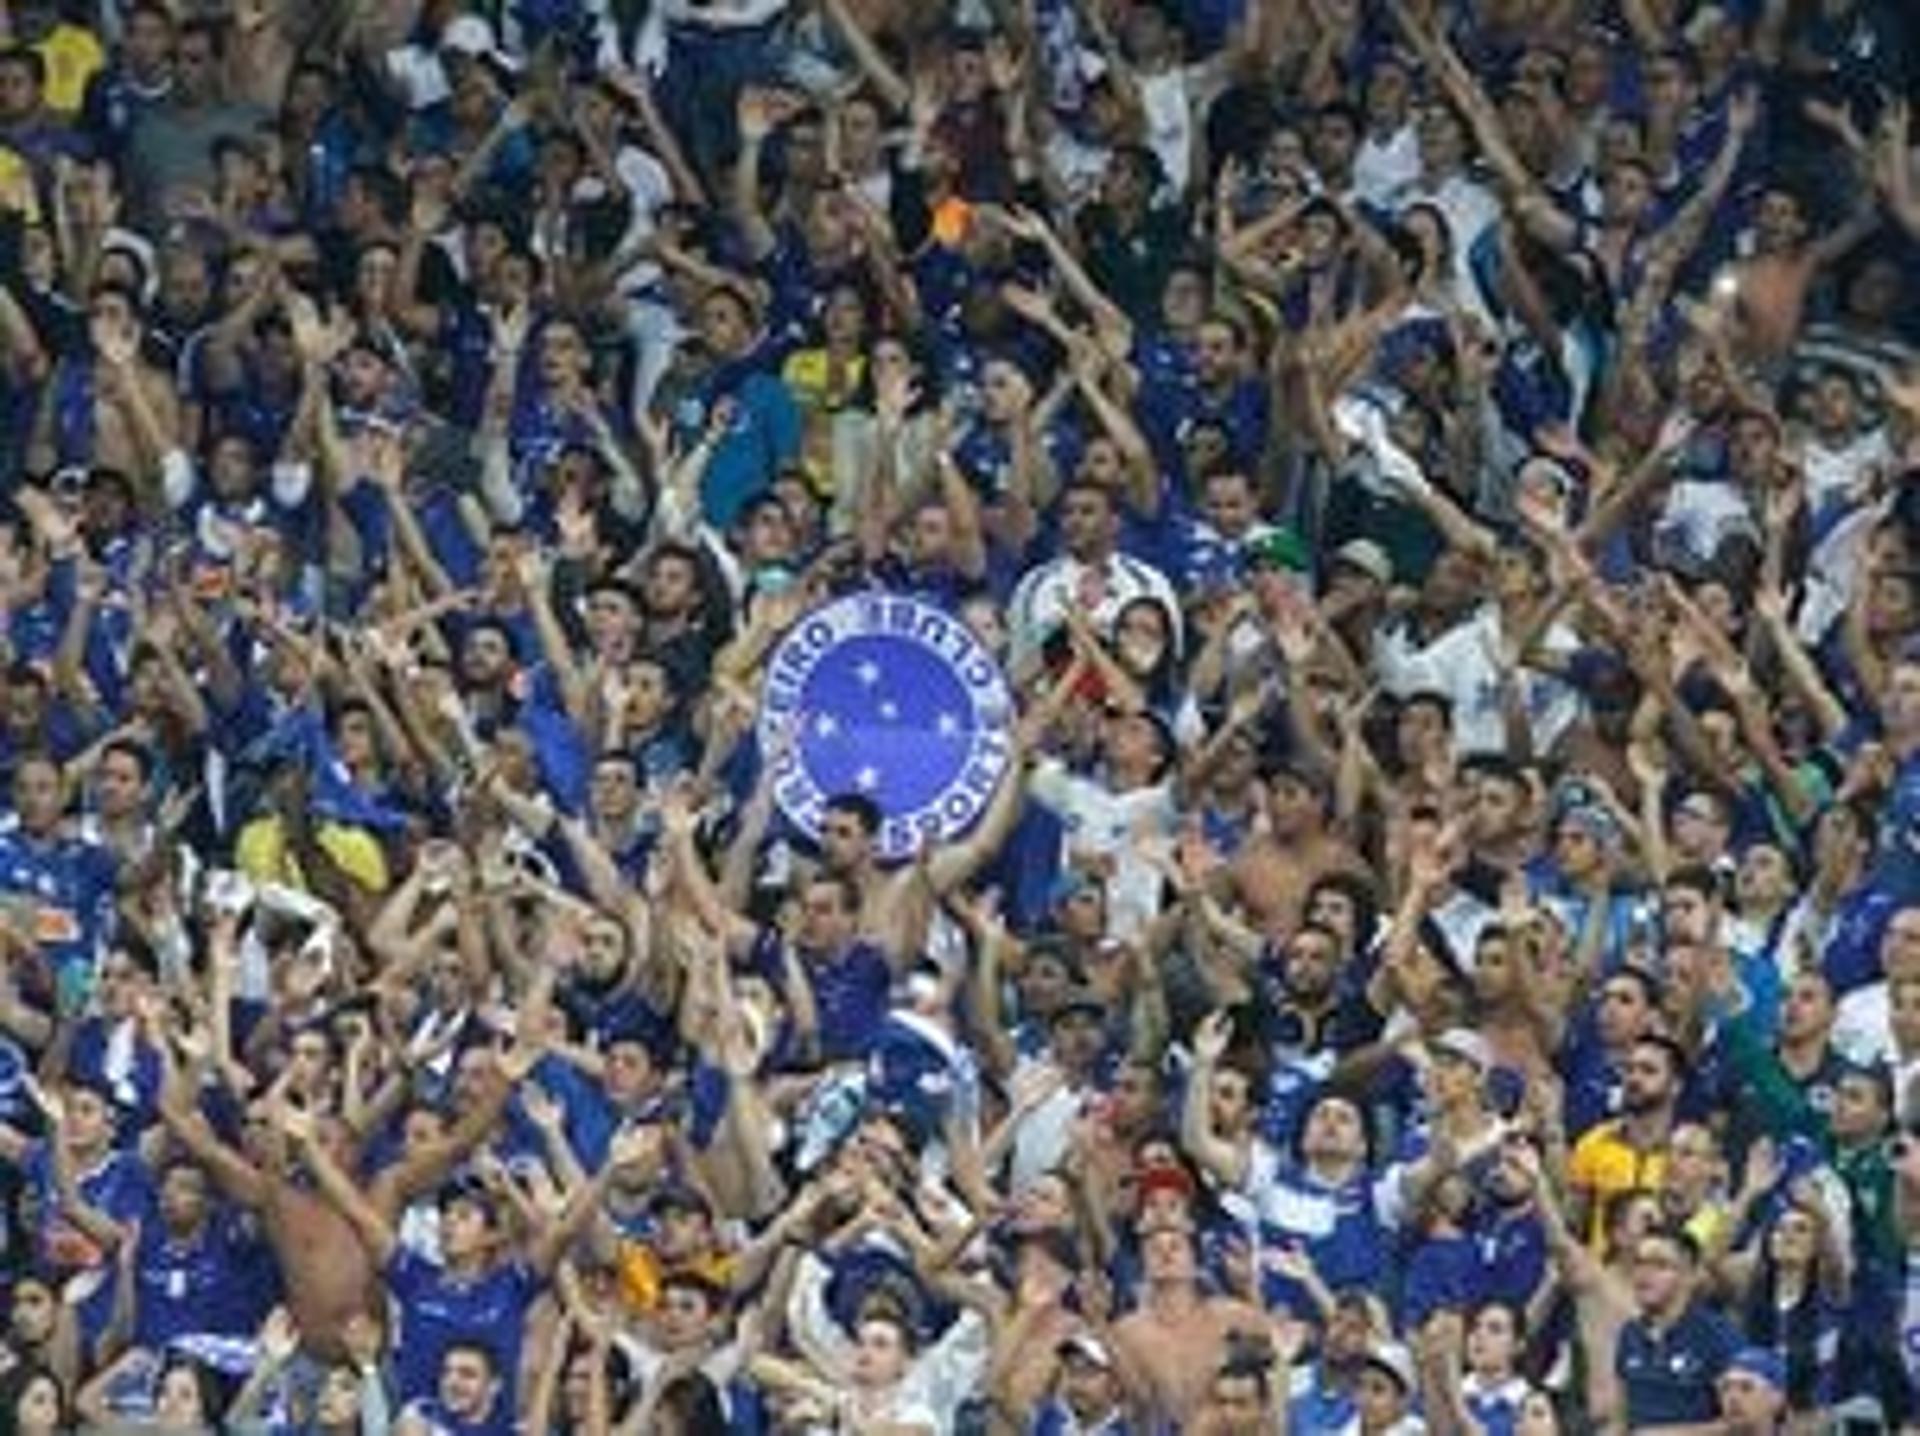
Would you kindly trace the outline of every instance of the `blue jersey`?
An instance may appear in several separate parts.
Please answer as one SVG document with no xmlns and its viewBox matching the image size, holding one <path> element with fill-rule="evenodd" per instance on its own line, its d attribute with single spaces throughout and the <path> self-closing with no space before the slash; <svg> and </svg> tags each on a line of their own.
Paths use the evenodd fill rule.
<svg viewBox="0 0 1920 1436">
<path fill-rule="evenodd" d="M 115 1289 L 110 1257 L 69 1220 L 62 1207 L 53 1170 L 52 1153 L 46 1142 L 38 1140 L 28 1150 L 23 1161 L 23 1175 L 35 1199 L 38 1221 L 36 1244 L 41 1260 L 52 1270 L 97 1273 L 98 1282 L 79 1305 L 80 1329 L 89 1343 L 103 1334 L 111 1315 Z M 149 1221 L 154 1199 L 150 1173 L 137 1157 L 115 1150 L 88 1171 L 77 1173 L 77 1186 L 84 1203 L 122 1226 L 133 1220 Z"/>
<path fill-rule="evenodd" d="M 445 1268 L 415 1252 L 400 1249 L 388 1265 L 386 1279 L 396 1312 L 395 1372 L 402 1401 L 426 1400 L 437 1392 L 443 1357 L 450 1346 L 464 1339 L 484 1344 L 495 1356 L 504 1410 L 514 1410 L 513 1394 L 527 1314 L 541 1286 L 532 1270 L 516 1260 L 496 1265 L 472 1280 L 452 1276 Z"/>
<path fill-rule="evenodd" d="M 1369 1173 L 1337 1186 L 1325 1185 L 1304 1171 L 1280 1175 L 1259 1194 L 1259 1226 L 1263 1246 L 1304 1245 L 1323 1281 L 1334 1291 L 1352 1285 L 1369 1286 L 1377 1284 L 1389 1259 L 1388 1227 L 1381 1214 L 1374 1177 Z M 1287 1279 L 1268 1273 L 1265 1294 L 1269 1305 L 1288 1304 L 1305 1313 L 1310 1307 Z"/>
<path fill-rule="evenodd" d="M 477 1421 L 468 1421 L 452 1413 L 436 1398 L 422 1398 L 407 1404 L 402 1413 L 405 1419 L 417 1423 L 430 1436 L 507 1436 L 514 1428 L 512 1409 L 502 1396 L 496 1395 L 486 1417 Z"/>
<path fill-rule="evenodd" d="M 1051 1398 L 1034 1412 L 1026 1429 L 1028 1436 L 1134 1436 L 1140 1429 L 1117 1412 L 1089 1421 L 1079 1420 L 1059 1398 Z"/>
<path fill-rule="evenodd" d="M 228 1213 L 217 1211 L 208 1217 L 199 1233 L 182 1241 L 170 1238 L 156 1217 L 143 1226 L 137 1261 L 136 1343 L 160 1351 L 179 1338 L 192 1335 L 246 1336 L 254 1330 L 255 1317 L 249 1305 L 238 1299 L 252 1286 L 257 1243 L 245 1236 L 239 1223 Z"/>
<path fill-rule="evenodd" d="M 1614 1370 L 1624 1385 L 1629 1429 L 1668 1424 L 1703 1423 L 1714 1420 L 1719 1409 L 1714 1386 L 1741 1344 L 1740 1334 L 1725 1318 L 1701 1304 L 1694 1304 L 1666 1331 L 1656 1332 L 1643 1316 L 1634 1318 L 1621 1329 L 1616 1346 Z"/>
<path fill-rule="evenodd" d="M 74 1001 L 73 981 L 83 981 L 111 927 L 117 862 L 108 848 L 64 835 L 36 838 L 17 826 L 0 832 L 0 893 L 30 899 L 34 905 L 32 928 L 41 950 L 60 978 L 64 999 Z"/>
<path fill-rule="evenodd" d="M 827 958 L 803 956 L 799 964 L 812 989 L 817 1010 L 819 1055 L 827 1062 L 863 1059 L 888 1010 L 893 973 L 884 955 L 871 944 L 856 941 L 846 952 Z M 777 987 L 781 970 L 776 941 L 764 938 L 756 955 L 756 967 Z"/>
<path fill-rule="evenodd" d="M 1487 1385 L 1470 1373 L 1462 1383 L 1462 1399 L 1467 1410 L 1487 1436 L 1513 1436 L 1523 1406 L 1531 1389 L 1526 1381 L 1518 1377 L 1512 1377 L 1496 1385 Z"/>
</svg>

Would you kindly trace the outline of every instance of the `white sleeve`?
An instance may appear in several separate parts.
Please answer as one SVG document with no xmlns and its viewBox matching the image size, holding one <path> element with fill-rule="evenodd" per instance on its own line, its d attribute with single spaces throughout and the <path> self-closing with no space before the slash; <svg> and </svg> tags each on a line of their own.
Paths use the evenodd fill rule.
<svg viewBox="0 0 1920 1436">
<path fill-rule="evenodd" d="M 486 440 L 481 456 L 479 489 L 487 509 L 495 520 L 506 525 L 518 525 L 524 513 L 524 500 L 514 481 L 512 460 L 507 442 L 502 438 Z"/>
<path fill-rule="evenodd" d="M 1065 814 L 1075 806 L 1078 795 L 1078 780 L 1058 758 L 1046 757 L 1035 763 L 1028 779 L 1027 796 L 1058 814 Z"/>
<path fill-rule="evenodd" d="M 1016 588 L 1008 605 L 1008 616 L 1012 664 L 1016 667 L 1044 644 L 1054 624 L 1047 612 L 1049 587 L 1059 570 L 1056 564 L 1049 564 L 1029 572 Z"/>
<path fill-rule="evenodd" d="M 989 1329 L 977 1311 L 965 1310 L 933 1346 L 927 1349 L 915 1363 L 909 1382 L 923 1391 L 937 1423 L 949 1422 L 968 1397 L 981 1387 L 988 1366 L 991 1344 Z"/>
<path fill-rule="evenodd" d="M 314 474 L 312 464 L 303 461 L 281 460 L 271 466 L 271 494 L 275 503 L 283 509 L 295 509 L 304 503 L 312 489 Z"/>
<path fill-rule="evenodd" d="M 177 447 L 168 450 L 162 457 L 160 471 L 163 497 L 169 509 L 179 510 L 191 499 L 197 487 L 197 472 L 193 461 L 185 451 Z"/>
<path fill-rule="evenodd" d="M 1371 1199 L 1375 1215 L 1383 1226 L 1396 1231 L 1403 1226 L 1407 1213 L 1405 1182 L 1406 1163 L 1395 1163 L 1371 1183 Z"/>
<path fill-rule="evenodd" d="M 801 1256 L 789 1298 L 787 1316 L 791 1334 L 798 1349 L 827 1379 L 836 1381 L 842 1378 L 852 1364 L 853 1344 L 826 1308 L 826 1291 L 831 1275 L 825 1263 L 810 1252 Z"/>
<path fill-rule="evenodd" d="M 450 93 L 445 73 L 436 54 L 417 44 L 388 52 L 385 58 L 387 74 L 401 93 L 409 109 L 420 110 L 447 98 Z"/>
<path fill-rule="evenodd" d="M 1431 483 L 1415 460 L 1389 437 L 1386 412 L 1377 404 L 1355 396 L 1344 396 L 1334 402 L 1332 415 L 1336 429 L 1372 457 L 1381 478 L 1389 486 L 1417 496 L 1430 491 Z"/>
</svg>

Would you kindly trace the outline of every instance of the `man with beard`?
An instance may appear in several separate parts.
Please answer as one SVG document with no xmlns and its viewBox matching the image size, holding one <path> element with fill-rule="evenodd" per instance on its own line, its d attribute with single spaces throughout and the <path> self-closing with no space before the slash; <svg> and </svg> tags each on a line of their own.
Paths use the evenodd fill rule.
<svg viewBox="0 0 1920 1436">
<path fill-rule="evenodd" d="M 1568 1137 L 1576 1141 L 1618 1109 L 1626 1067 L 1636 1042 L 1657 1030 L 1663 995 L 1654 977 L 1643 968 L 1628 966 L 1605 978 L 1588 1015 L 1576 1024 L 1559 1057 L 1560 1074 L 1565 1086 L 1563 1121 Z"/>
<path fill-rule="evenodd" d="M 1638 1189 L 1658 1188 L 1662 1179 L 1678 1101 L 1686 1073 L 1686 1055 L 1670 1038 L 1649 1034 L 1635 1042 L 1625 1065 L 1621 1116 L 1589 1130 L 1574 1147 L 1569 1159 L 1570 1225 L 1576 1231 L 1586 1229 L 1590 1245 L 1599 1250 L 1605 1240 L 1600 1214 L 1616 1195 Z"/>
</svg>

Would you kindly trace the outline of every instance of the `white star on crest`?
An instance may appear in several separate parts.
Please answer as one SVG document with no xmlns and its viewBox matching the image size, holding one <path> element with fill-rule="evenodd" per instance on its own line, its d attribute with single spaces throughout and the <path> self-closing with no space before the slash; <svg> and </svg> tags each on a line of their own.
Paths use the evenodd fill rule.
<svg viewBox="0 0 1920 1436">
<path fill-rule="evenodd" d="M 816 736 L 824 738 L 832 736 L 837 733 L 839 726 L 837 719 L 831 714 L 824 713 L 817 716 L 813 725 Z"/>
<path fill-rule="evenodd" d="M 870 792 L 879 786 L 879 775 L 876 769 L 870 765 L 859 770 L 855 778 L 855 786 L 862 791 Z"/>
<path fill-rule="evenodd" d="M 870 660 L 859 663 L 855 671 L 856 678 L 863 686 L 871 688 L 877 685 L 880 680 L 880 670 L 877 664 Z"/>
<path fill-rule="evenodd" d="M 878 712 L 882 719 L 889 721 L 897 720 L 899 713 L 898 706 L 889 700 L 881 702 L 878 706 Z"/>
<path fill-rule="evenodd" d="M 954 714 L 942 712 L 936 720 L 936 731 L 940 737 L 952 737 L 957 735 L 960 730 L 960 721 Z"/>
</svg>

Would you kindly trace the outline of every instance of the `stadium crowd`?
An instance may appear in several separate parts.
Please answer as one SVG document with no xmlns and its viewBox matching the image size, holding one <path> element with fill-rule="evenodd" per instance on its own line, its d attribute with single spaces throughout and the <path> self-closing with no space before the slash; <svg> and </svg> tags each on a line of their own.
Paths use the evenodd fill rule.
<svg viewBox="0 0 1920 1436">
<path fill-rule="evenodd" d="M 417 1436 L 849 1432 L 869 1436 L 1511 1436 L 1920 1431 L 1920 138 L 1920 5 L 1885 0 L 4 0 L 0 21 L 0 1434 L 110 1429 Z M 846 603 L 905 626 L 820 653 L 817 683 L 775 701 L 794 635 Z M 916 824 L 914 804 L 985 772 L 950 823 Z M 944 665 L 911 632 L 939 632 L 993 663 Z M 942 707 L 965 671 L 1006 701 Z M 941 768 L 953 739 L 986 766 Z"/>
</svg>

